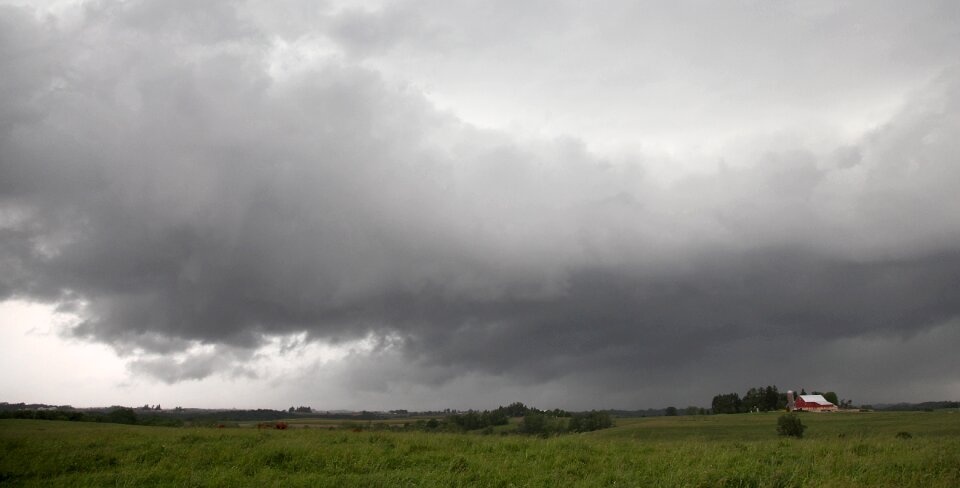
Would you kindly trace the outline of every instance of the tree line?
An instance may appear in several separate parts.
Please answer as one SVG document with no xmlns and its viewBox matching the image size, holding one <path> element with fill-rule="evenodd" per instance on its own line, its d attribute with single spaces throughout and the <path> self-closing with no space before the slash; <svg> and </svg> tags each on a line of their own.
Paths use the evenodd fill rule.
<svg viewBox="0 0 960 488">
<path fill-rule="evenodd" d="M 561 409 L 543 410 L 527 406 L 518 401 L 505 407 L 501 406 L 496 409 L 479 411 L 473 410 L 461 413 L 452 413 L 441 418 L 421 419 L 404 425 L 399 429 L 429 432 L 456 432 L 479 431 L 483 434 L 492 434 L 497 431 L 496 427 L 508 425 L 510 418 L 522 417 L 514 432 L 520 434 L 547 436 L 557 434 L 585 432 L 612 427 L 613 421 L 609 413 L 600 411 L 580 412 L 572 413 Z M 501 434 L 507 434 L 506 430 L 500 430 Z"/>
<path fill-rule="evenodd" d="M 136 425 L 165 426 L 177 427 L 185 424 L 181 419 L 158 415 L 137 415 L 133 408 L 121 407 L 115 407 L 106 412 L 68 410 L 64 409 L 48 410 L 44 409 L 32 410 L 6 410 L 0 411 L 0 419 L 25 419 L 112 423 Z"/>
<path fill-rule="evenodd" d="M 750 388 L 742 397 L 737 393 L 720 394 L 713 397 L 712 404 L 712 413 L 721 414 L 752 412 L 758 411 L 763 412 L 781 410 L 786 409 L 787 403 L 786 392 L 780 392 L 777 386 L 770 385 L 763 387 Z M 840 401 L 835 392 L 819 392 L 815 391 L 810 394 L 821 395 L 830 402 L 841 407 L 849 407 L 853 401 L 848 400 Z M 802 388 L 798 395 L 807 395 L 806 391 Z"/>
</svg>

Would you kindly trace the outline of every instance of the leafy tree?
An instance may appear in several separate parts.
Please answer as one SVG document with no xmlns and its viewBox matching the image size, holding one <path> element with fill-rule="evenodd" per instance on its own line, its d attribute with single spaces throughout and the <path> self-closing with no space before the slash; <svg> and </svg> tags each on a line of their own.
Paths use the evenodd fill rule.
<svg viewBox="0 0 960 488">
<path fill-rule="evenodd" d="M 481 415 L 473 411 L 469 411 L 464 414 L 456 414 L 446 417 L 447 421 L 463 430 L 472 430 L 484 427 L 482 424 Z"/>
<path fill-rule="evenodd" d="M 492 411 L 487 411 L 479 412 L 471 410 L 461 414 L 455 414 L 447 416 L 446 420 L 452 425 L 456 426 L 460 430 L 474 430 L 497 425 L 506 425 L 509 420 L 502 408 Z"/>
<path fill-rule="evenodd" d="M 506 416 L 511 417 L 522 417 L 526 415 L 531 410 L 536 410 L 529 407 L 520 402 L 515 402 L 505 407 L 499 407 L 498 410 L 501 410 Z"/>
<path fill-rule="evenodd" d="M 484 411 L 481 416 L 486 425 L 494 426 L 499 425 L 507 425 L 509 421 L 508 416 L 502 411 L 498 409 L 493 411 Z"/>
<path fill-rule="evenodd" d="M 713 412 L 718 414 L 722 413 L 731 414 L 743 411 L 742 401 L 737 393 L 729 393 L 715 396 L 712 401 L 712 406 Z"/>
<path fill-rule="evenodd" d="M 116 408 L 107 413 L 103 420 L 104 422 L 124 424 L 137 424 L 137 416 L 132 408 L 119 407 L 121 408 Z"/>
<path fill-rule="evenodd" d="M 665 409 L 665 415 L 668 416 L 677 416 L 678 412 L 677 408 L 673 406 L 670 406 Z"/>
<path fill-rule="evenodd" d="M 538 412 L 531 412 L 526 414 L 518 427 L 518 432 L 529 434 L 548 434 L 548 424 L 546 415 Z"/>
<path fill-rule="evenodd" d="M 613 422 L 609 413 L 600 411 L 592 411 L 588 412 L 573 414 L 570 419 L 567 425 L 567 429 L 572 432 L 586 432 L 608 428 L 613 426 Z"/>
<path fill-rule="evenodd" d="M 751 412 L 756 410 L 760 410 L 763 399 L 763 394 L 762 389 L 750 388 L 743 397 L 741 401 L 741 411 Z"/>
<path fill-rule="evenodd" d="M 777 387 L 771 384 L 764 389 L 764 401 L 761 410 L 766 411 L 770 411 L 779 410 L 785 407 L 786 403 L 785 395 L 783 398 L 783 403 L 781 407 L 781 396 Z"/>
<path fill-rule="evenodd" d="M 779 409 L 780 399 L 780 395 L 776 386 L 769 385 L 765 387 L 750 388 L 744 396 L 742 400 L 741 411 L 770 411 Z"/>
<path fill-rule="evenodd" d="M 824 398 L 835 405 L 840 405 L 840 402 L 836 393 L 831 391 L 823 394 Z"/>
</svg>

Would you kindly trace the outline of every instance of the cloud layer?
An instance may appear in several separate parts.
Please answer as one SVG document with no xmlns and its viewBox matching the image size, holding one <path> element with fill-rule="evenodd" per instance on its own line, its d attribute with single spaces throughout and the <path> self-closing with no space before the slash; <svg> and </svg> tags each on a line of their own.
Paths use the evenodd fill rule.
<svg viewBox="0 0 960 488">
<path fill-rule="evenodd" d="M 574 398 L 599 389 L 622 406 L 686 381 L 674 401 L 708 402 L 690 389 L 815 380 L 870 395 L 892 388 L 890 378 L 863 372 L 855 386 L 842 374 L 872 348 L 887 355 L 904 343 L 904 364 L 957 365 L 923 337 L 956 335 L 960 311 L 960 199 L 955 194 L 960 175 L 960 71 L 945 65 L 880 125 L 842 144 L 781 144 L 768 138 L 718 168 L 662 183 L 648 177 L 644 152 L 598 154 L 578 134 L 533 138 L 468 123 L 412 85 L 397 81 L 406 58 L 416 67 L 438 56 L 491 56 L 532 43 L 531 52 L 578 42 L 565 37 L 584 30 L 563 8 L 544 17 L 544 27 L 530 26 L 540 9 L 505 17 L 493 8 L 477 24 L 503 25 L 501 30 L 467 29 L 463 11 L 417 1 L 379 10 L 310 9 L 290 2 L 274 15 L 254 4 L 132 1 L 95 3 L 44 16 L 21 7 L 0 7 L 0 296 L 58 303 L 83 319 L 70 333 L 132 354 L 131 371 L 172 383 L 216 374 L 253 375 L 245 365 L 270 338 L 305 333 L 305 342 L 370 341 L 338 376 L 363 390 L 389 392 L 391 382 L 450 389 L 458 381 L 480 381 L 514 393 L 519 386 L 552 385 L 545 399 L 581 406 L 605 406 Z M 943 60 L 934 40 L 958 41 L 955 22 L 904 43 L 884 47 L 886 53 L 926 53 L 910 62 L 931 69 Z M 787 74 L 769 75 L 783 51 L 775 50 L 755 68 L 764 87 L 747 98 L 774 111 Z M 711 67 L 699 50 L 688 69 L 738 81 L 754 77 L 741 55 Z M 579 86 L 583 98 L 621 96 L 625 92 L 601 76 Z M 573 69 L 548 63 L 527 65 L 516 86 Z M 636 42 L 621 25 L 603 43 Z M 957 392 L 947 377 L 923 392 Z M 836 367 L 808 372 L 805 355 Z M 733 83 L 703 96 L 714 104 Z M 906 373 L 892 380 L 905 387 L 918 379 Z M 932 4 L 909 19 L 918 22 L 935 10 Z M 757 47 L 751 36 L 727 41 Z M 794 71 L 818 61 L 800 57 Z M 681 17 L 690 13 L 668 11 L 652 16 Z M 808 22 L 827 26 L 832 13 Z M 492 87 L 506 82 L 494 72 Z M 680 52 L 697 50 L 677 41 Z"/>
</svg>

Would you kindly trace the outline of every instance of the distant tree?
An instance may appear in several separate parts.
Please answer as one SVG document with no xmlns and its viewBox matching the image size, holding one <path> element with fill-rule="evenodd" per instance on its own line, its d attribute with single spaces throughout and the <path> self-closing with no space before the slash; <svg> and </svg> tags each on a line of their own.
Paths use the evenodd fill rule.
<svg viewBox="0 0 960 488">
<path fill-rule="evenodd" d="M 574 414 L 573 413 L 567 425 L 567 429 L 572 432 L 586 432 L 608 428 L 613 426 L 613 421 L 609 413 L 600 411 L 592 411 L 588 412 Z"/>
<path fill-rule="evenodd" d="M 764 389 L 763 400 L 761 410 L 764 411 L 772 411 L 781 409 L 780 402 L 780 394 L 778 388 L 771 384 Z M 783 404 L 785 407 L 785 399 Z"/>
<path fill-rule="evenodd" d="M 743 410 L 741 399 L 737 393 L 730 393 L 715 396 L 712 401 L 712 409 L 714 414 L 730 414 L 742 412 Z"/>
<path fill-rule="evenodd" d="M 457 426 L 461 430 L 473 430 L 482 428 L 488 425 L 483 421 L 485 420 L 481 414 L 472 410 L 462 414 L 454 414 L 447 417 L 446 420 L 452 424 Z"/>
<path fill-rule="evenodd" d="M 288 412 L 292 413 L 295 412 L 295 408 L 296 407 L 292 406 L 290 408 L 289 406 Z"/>
<path fill-rule="evenodd" d="M 113 409 L 104 416 L 103 420 L 104 422 L 124 424 L 137 424 L 137 416 L 132 408 L 119 407 Z"/>
<path fill-rule="evenodd" d="M 751 412 L 755 410 L 760 410 L 760 408 L 764 398 L 762 389 L 750 388 L 743 397 L 741 401 L 741 411 Z"/>
<path fill-rule="evenodd" d="M 507 425 L 509 422 L 507 415 L 499 409 L 492 411 L 484 411 L 481 416 L 485 425 L 493 426 L 500 425 Z"/>
<path fill-rule="evenodd" d="M 701 411 L 704 409 L 694 406 L 689 406 L 684 409 L 684 414 L 689 416 L 701 414 Z"/>
<path fill-rule="evenodd" d="M 733 393 L 714 396 L 713 413 L 732 413 L 756 411 L 772 411 L 782 409 L 786 406 L 786 395 L 781 393 L 776 385 L 771 385 L 757 387 L 752 387 L 741 397 Z"/>
<path fill-rule="evenodd" d="M 823 394 L 824 398 L 835 405 L 840 405 L 840 402 L 836 393 L 831 391 Z"/>
<path fill-rule="evenodd" d="M 545 414 L 538 412 L 528 412 L 523 418 L 518 427 L 519 432 L 527 434 L 548 434 L 548 428 L 547 417 Z"/>
<path fill-rule="evenodd" d="M 665 409 L 665 415 L 668 416 L 677 416 L 678 412 L 677 408 L 673 406 L 670 406 Z"/>
<path fill-rule="evenodd" d="M 498 411 L 501 410 L 509 417 L 522 417 L 526 415 L 530 410 L 536 410 L 529 407 L 520 402 L 515 402 L 505 407 L 499 407 Z"/>
</svg>

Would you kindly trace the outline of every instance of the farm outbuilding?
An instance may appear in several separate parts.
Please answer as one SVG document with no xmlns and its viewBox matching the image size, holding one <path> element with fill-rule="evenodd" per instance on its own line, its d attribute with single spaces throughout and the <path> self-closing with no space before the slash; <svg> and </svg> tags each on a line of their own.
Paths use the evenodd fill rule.
<svg viewBox="0 0 960 488">
<path fill-rule="evenodd" d="M 827 400 L 821 395 L 797 395 L 796 400 L 792 401 L 793 393 L 791 390 L 788 394 L 788 409 L 798 411 L 807 411 L 828 412 L 837 411 L 839 407 Z"/>
</svg>

